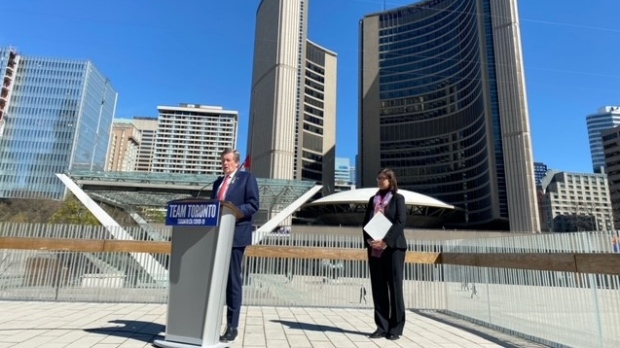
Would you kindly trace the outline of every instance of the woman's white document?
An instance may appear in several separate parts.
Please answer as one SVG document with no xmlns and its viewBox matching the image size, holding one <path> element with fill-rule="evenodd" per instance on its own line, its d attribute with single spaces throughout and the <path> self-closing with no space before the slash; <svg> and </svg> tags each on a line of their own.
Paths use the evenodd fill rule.
<svg viewBox="0 0 620 348">
<path fill-rule="evenodd" d="M 385 236 L 392 225 L 392 224 L 382 213 L 374 214 L 373 218 L 364 226 L 364 230 L 368 233 L 373 240 L 382 240 Z"/>
</svg>

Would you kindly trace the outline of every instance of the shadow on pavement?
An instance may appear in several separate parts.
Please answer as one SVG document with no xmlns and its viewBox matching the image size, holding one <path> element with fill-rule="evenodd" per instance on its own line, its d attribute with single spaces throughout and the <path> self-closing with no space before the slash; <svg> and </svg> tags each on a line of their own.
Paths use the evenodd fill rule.
<svg viewBox="0 0 620 348">
<path fill-rule="evenodd" d="M 159 334 L 165 331 L 165 326 L 160 324 L 142 321 L 120 320 L 113 320 L 108 323 L 123 325 L 121 326 L 113 326 L 98 328 L 83 329 L 83 331 L 91 333 L 113 336 L 130 338 L 131 339 L 146 342 L 151 342 L 155 340 L 164 339 L 164 335 Z"/>
<path fill-rule="evenodd" d="M 488 328 L 477 325 L 473 323 L 458 319 L 436 311 L 422 310 L 413 309 L 411 311 L 419 315 L 453 327 L 477 336 L 505 348 L 533 348 L 552 347 L 541 343 L 535 343 L 519 337 L 514 336 Z"/>
<path fill-rule="evenodd" d="M 366 332 L 347 330 L 336 327 L 330 326 L 320 325 L 308 323 L 303 323 L 294 321 L 280 320 L 271 320 L 271 322 L 278 323 L 285 325 L 292 329 L 304 330 L 326 332 L 331 332 L 344 333 L 358 335 L 366 336 L 370 334 L 370 332 Z"/>
</svg>

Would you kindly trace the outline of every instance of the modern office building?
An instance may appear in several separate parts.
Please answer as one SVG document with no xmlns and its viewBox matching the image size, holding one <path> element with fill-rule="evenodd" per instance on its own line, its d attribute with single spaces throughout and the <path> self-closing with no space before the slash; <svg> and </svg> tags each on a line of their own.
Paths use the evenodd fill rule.
<svg viewBox="0 0 620 348">
<path fill-rule="evenodd" d="M 135 167 L 135 171 L 150 172 L 151 170 L 153 159 L 153 153 L 154 147 L 158 124 L 158 119 L 155 117 L 141 117 L 137 116 L 133 118 L 133 123 L 138 130 L 139 131 L 141 140 L 138 148 L 138 152 Z"/>
<path fill-rule="evenodd" d="M 258 178 L 309 180 L 324 184 L 323 194 L 333 192 L 335 156 L 337 55 L 307 39 L 308 0 L 262 0 L 257 12 L 248 142 L 248 153 L 251 158 L 251 170 Z"/>
<path fill-rule="evenodd" d="M 604 152 L 606 172 L 608 181 L 610 197 L 614 219 L 614 226 L 620 227 L 620 127 L 614 127 L 602 131 L 601 133 Z"/>
<path fill-rule="evenodd" d="M 221 175 L 221 152 L 226 148 L 236 148 L 238 127 L 238 111 L 225 110 L 221 107 L 195 104 L 181 104 L 177 106 L 158 106 L 159 115 L 153 154 L 152 172 L 217 175 Z"/>
<path fill-rule="evenodd" d="M 549 171 L 543 180 L 542 185 L 545 198 L 544 209 L 546 216 L 543 223 L 548 231 L 555 232 L 600 231 L 612 231 L 614 226 L 607 176 L 605 174 L 577 173 Z"/>
<path fill-rule="evenodd" d="M 596 173 L 603 173 L 605 166 L 605 158 L 601 133 L 604 130 L 620 125 L 620 106 L 605 106 L 598 109 L 596 113 L 588 115 L 586 119 L 593 171 Z"/>
<path fill-rule="evenodd" d="M 356 188 L 355 183 L 355 167 L 351 165 L 350 158 L 341 158 L 337 157 L 335 160 L 335 192 L 339 192 L 348 190 L 352 190 Z"/>
<path fill-rule="evenodd" d="M 535 180 L 537 201 L 538 205 L 539 221 L 541 221 L 541 228 L 541 232 L 548 232 L 547 226 L 543 222 L 548 214 L 545 210 L 545 196 L 544 192 L 542 188 L 542 181 L 546 174 L 548 170 L 547 165 L 541 162 L 535 162 L 534 165 Z"/>
<path fill-rule="evenodd" d="M 394 169 L 398 177 L 400 187 L 430 196 L 463 209 L 465 213 L 462 227 L 501 229 L 523 232 L 539 232 L 540 226 L 537 209 L 533 160 L 518 16 L 516 0 L 497 1 L 485 0 L 430 0 L 391 10 L 365 16 L 360 23 L 360 73 L 359 168 L 363 188 L 374 186 L 377 171 L 385 166 Z"/>
<path fill-rule="evenodd" d="M 113 121 L 108 152 L 106 170 L 109 171 L 134 171 L 136 164 L 139 146 L 141 141 L 141 136 L 140 132 L 133 123 L 132 120 L 124 119 L 118 119 Z"/>
<path fill-rule="evenodd" d="M 16 74 L 17 69 L 20 58 L 16 51 L 12 49 L 0 48 L 0 78 L 2 78 L 2 86 L 0 90 L 0 137 L 3 136 L 10 101 L 15 84 Z"/>
<path fill-rule="evenodd" d="M 25 56 L 11 48 L 0 48 L 0 77 L 3 81 L 0 99 L 0 198 L 38 198 L 63 199 L 66 193 L 66 187 L 54 174 L 78 170 L 104 170 L 112 121 L 116 110 L 117 94 L 110 82 L 90 61 Z"/>
<path fill-rule="evenodd" d="M 535 182 L 537 187 L 541 185 L 542 179 L 545 175 L 548 170 L 548 166 L 544 163 L 540 162 L 534 162 L 534 166 Z"/>
</svg>

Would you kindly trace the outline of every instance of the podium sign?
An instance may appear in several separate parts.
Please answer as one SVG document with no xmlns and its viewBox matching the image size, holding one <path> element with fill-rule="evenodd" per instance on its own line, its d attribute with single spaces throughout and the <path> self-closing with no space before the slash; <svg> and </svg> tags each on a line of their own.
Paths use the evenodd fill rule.
<svg viewBox="0 0 620 348">
<path fill-rule="evenodd" d="M 168 203 L 166 215 L 166 225 L 171 226 L 209 226 L 214 227 L 218 226 L 220 213 L 220 201 L 186 201 L 173 201 Z"/>
<path fill-rule="evenodd" d="M 216 348 L 229 347 L 230 343 L 219 342 L 219 338 L 222 327 L 223 312 L 225 303 L 225 293 L 236 222 L 243 215 L 232 203 L 198 198 L 191 198 L 167 202 L 166 225 L 172 226 L 170 263 L 169 268 L 169 294 L 165 340 L 154 340 L 155 345 L 162 348 Z"/>
</svg>

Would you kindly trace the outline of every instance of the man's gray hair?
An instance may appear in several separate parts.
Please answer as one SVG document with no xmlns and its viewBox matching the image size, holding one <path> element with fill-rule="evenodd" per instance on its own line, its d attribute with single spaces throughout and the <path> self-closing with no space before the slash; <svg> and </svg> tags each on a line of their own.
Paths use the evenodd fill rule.
<svg viewBox="0 0 620 348">
<path fill-rule="evenodd" d="M 232 153 L 233 155 L 233 160 L 237 163 L 241 162 L 240 161 L 240 153 L 235 149 L 230 148 L 226 148 L 222 151 L 221 156 L 222 159 L 225 155 Z"/>
</svg>

